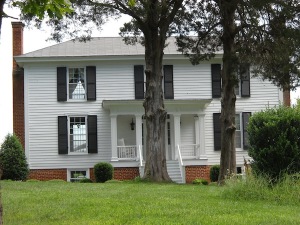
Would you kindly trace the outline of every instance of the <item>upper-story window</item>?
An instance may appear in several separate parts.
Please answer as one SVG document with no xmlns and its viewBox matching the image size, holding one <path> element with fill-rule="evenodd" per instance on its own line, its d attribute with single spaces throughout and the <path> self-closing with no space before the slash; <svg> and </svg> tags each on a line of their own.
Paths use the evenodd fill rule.
<svg viewBox="0 0 300 225">
<path fill-rule="evenodd" d="M 238 83 L 235 87 L 235 93 L 237 96 L 244 97 L 250 97 L 250 65 L 248 64 L 242 64 L 239 66 L 238 75 L 238 79 L 239 79 Z M 212 97 L 215 98 L 220 98 L 221 96 L 222 89 L 221 68 L 221 64 L 211 64 L 211 68 L 212 86 Z"/>
<path fill-rule="evenodd" d="M 88 66 L 86 67 L 75 68 L 71 67 L 70 68 L 64 67 L 57 67 L 57 101 L 80 100 L 96 100 L 96 66 Z"/>
<path fill-rule="evenodd" d="M 69 99 L 84 100 L 86 97 L 86 91 L 85 72 L 84 68 L 69 68 L 68 73 L 68 94 Z"/>
<path fill-rule="evenodd" d="M 164 65 L 163 68 L 162 75 L 163 73 L 162 87 L 164 94 L 164 98 L 167 99 L 174 99 L 174 94 L 173 69 L 173 65 Z M 145 92 L 146 88 L 145 85 L 145 81 L 144 66 L 142 65 L 135 65 L 134 68 L 134 73 L 135 93 L 135 99 L 144 99 L 145 97 Z"/>
</svg>

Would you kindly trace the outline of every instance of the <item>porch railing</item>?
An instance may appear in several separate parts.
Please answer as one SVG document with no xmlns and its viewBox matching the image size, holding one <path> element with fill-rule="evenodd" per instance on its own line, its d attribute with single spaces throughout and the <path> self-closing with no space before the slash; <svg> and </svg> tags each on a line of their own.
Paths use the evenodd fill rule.
<svg viewBox="0 0 300 225">
<path fill-rule="evenodd" d="M 117 146 L 118 156 L 118 158 L 122 160 L 122 159 L 131 160 L 136 160 L 137 156 L 137 146 L 133 145 L 129 146 Z"/>
<path fill-rule="evenodd" d="M 181 145 L 180 148 L 182 156 L 182 158 L 186 159 L 190 159 L 197 158 L 197 152 L 199 152 L 200 145 L 198 144 L 189 144 L 185 145 Z"/>
</svg>

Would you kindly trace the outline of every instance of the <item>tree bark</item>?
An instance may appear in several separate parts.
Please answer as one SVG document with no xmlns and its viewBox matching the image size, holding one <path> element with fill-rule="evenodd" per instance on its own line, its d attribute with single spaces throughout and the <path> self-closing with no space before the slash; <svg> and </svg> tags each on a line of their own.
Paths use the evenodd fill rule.
<svg viewBox="0 0 300 225">
<path fill-rule="evenodd" d="M 234 17 L 236 6 L 235 2 L 224 0 L 219 3 L 222 18 L 223 32 L 222 38 L 224 55 L 223 56 L 222 84 L 221 112 L 221 147 L 220 170 L 218 183 L 220 185 L 224 184 L 225 179 L 227 175 L 232 174 L 236 172 L 236 162 L 235 139 L 235 108 L 236 96 L 234 90 L 235 85 L 237 81 L 237 78 L 235 74 L 237 62 L 237 57 L 236 55 L 234 42 L 236 30 Z"/>
<path fill-rule="evenodd" d="M 156 182 L 171 181 L 167 171 L 165 141 L 165 126 L 167 113 L 164 106 L 164 98 L 162 88 L 162 66 L 163 54 L 166 38 L 166 34 L 160 34 L 161 31 L 164 30 L 164 26 L 170 26 L 167 22 L 165 24 L 159 23 L 158 24 L 159 18 L 157 7 L 158 7 L 158 0 L 156 3 L 152 3 L 147 16 L 148 20 L 146 24 L 148 24 L 147 28 L 143 31 L 145 39 L 145 53 L 146 71 L 145 69 L 146 77 L 146 94 L 144 104 L 146 123 L 147 130 L 146 153 L 146 160 L 144 178 Z"/>
</svg>

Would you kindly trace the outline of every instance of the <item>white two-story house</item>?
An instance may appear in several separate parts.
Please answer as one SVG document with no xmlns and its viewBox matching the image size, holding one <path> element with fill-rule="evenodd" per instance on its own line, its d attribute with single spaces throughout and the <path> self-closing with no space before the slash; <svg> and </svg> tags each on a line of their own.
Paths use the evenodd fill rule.
<svg viewBox="0 0 300 225">
<path fill-rule="evenodd" d="M 13 57 L 17 64 L 24 69 L 24 147 L 30 170 L 30 178 L 45 180 L 50 179 L 62 179 L 70 181 L 77 179 L 75 175 L 79 173 L 87 177 L 93 178 L 93 166 L 99 162 L 110 162 L 115 168 L 114 179 L 131 179 L 143 174 L 145 154 L 146 132 L 143 103 L 145 88 L 145 74 L 144 47 L 138 44 L 133 46 L 124 44 L 121 37 L 99 37 L 87 42 L 69 41 L 32 52 Z M 220 163 L 220 122 L 221 72 L 222 52 L 217 53 L 214 59 L 193 66 L 181 53 L 176 51 L 175 38 L 168 38 L 168 46 L 164 49 L 163 72 L 164 101 L 167 114 L 165 148 L 169 174 L 174 181 L 182 183 L 189 182 L 196 178 L 209 178 L 209 167 Z M 249 67 L 243 73 L 236 91 L 236 152 L 238 171 L 241 172 L 244 157 L 249 158 L 247 151 L 247 124 L 251 113 L 280 104 L 283 100 L 283 93 L 273 84 L 251 76 Z"/>
</svg>

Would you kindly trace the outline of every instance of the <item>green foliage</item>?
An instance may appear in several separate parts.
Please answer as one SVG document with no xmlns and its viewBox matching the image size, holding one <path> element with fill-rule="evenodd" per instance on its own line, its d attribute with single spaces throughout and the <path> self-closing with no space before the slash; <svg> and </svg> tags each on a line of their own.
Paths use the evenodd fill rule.
<svg viewBox="0 0 300 225">
<path fill-rule="evenodd" d="M 220 169 L 220 165 L 214 165 L 210 167 L 210 178 L 211 182 L 217 182 L 218 180 Z"/>
<path fill-rule="evenodd" d="M 79 183 L 93 183 L 93 181 L 91 179 L 87 178 L 82 178 L 84 179 L 80 179 Z"/>
<path fill-rule="evenodd" d="M 267 109 L 264 111 L 254 114 L 250 120 L 248 128 L 249 140 L 250 144 L 249 155 L 253 158 L 252 169 L 255 173 L 268 176 L 274 181 L 278 180 L 284 173 L 291 174 L 300 171 L 300 109 L 298 108 L 278 107 L 280 108 Z"/>
<path fill-rule="evenodd" d="M 284 175 L 277 183 L 270 187 L 270 182 L 273 178 L 268 177 L 264 176 L 247 176 L 247 180 L 227 180 L 223 191 L 222 196 L 227 199 L 240 200 L 248 200 L 246 201 L 255 200 L 259 200 L 273 202 L 280 204 L 297 205 L 300 201 L 300 178 L 299 180 L 300 174 L 299 172 L 298 174 Z"/>
<path fill-rule="evenodd" d="M 103 162 L 101 162 L 94 165 L 94 171 L 96 182 L 104 183 L 105 182 L 112 179 L 113 177 L 113 170 L 114 172 L 113 166 L 109 163 Z"/>
<path fill-rule="evenodd" d="M 13 6 L 18 7 L 21 9 L 21 13 L 26 16 L 31 18 L 35 18 L 36 17 L 40 20 L 44 19 L 46 14 L 50 18 L 55 18 L 62 19 L 64 14 L 73 12 L 72 11 L 71 6 L 69 1 L 65 0 L 25 0 L 27 1 L 21 0 L 23 1 L 15 1 L 13 2 Z"/>
<path fill-rule="evenodd" d="M 2 179 L 21 180 L 26 180 L 27 177 L 29 172 L 28 166 L 24 152 L 21 144 L 19 140 L 16 135 L 14 135 L 8 134 L 5 138 L 5 139 L 1 146 L 0 155 L 0 166 L 3 173 L 2 175 Z"/>
<path fill-rule="evenodd" d="M 194 180 L 193 179 L 192 184 L 204 185 L 208 185 L 208 181 L 202 178 L 198 178 Z"/>
</svg>

